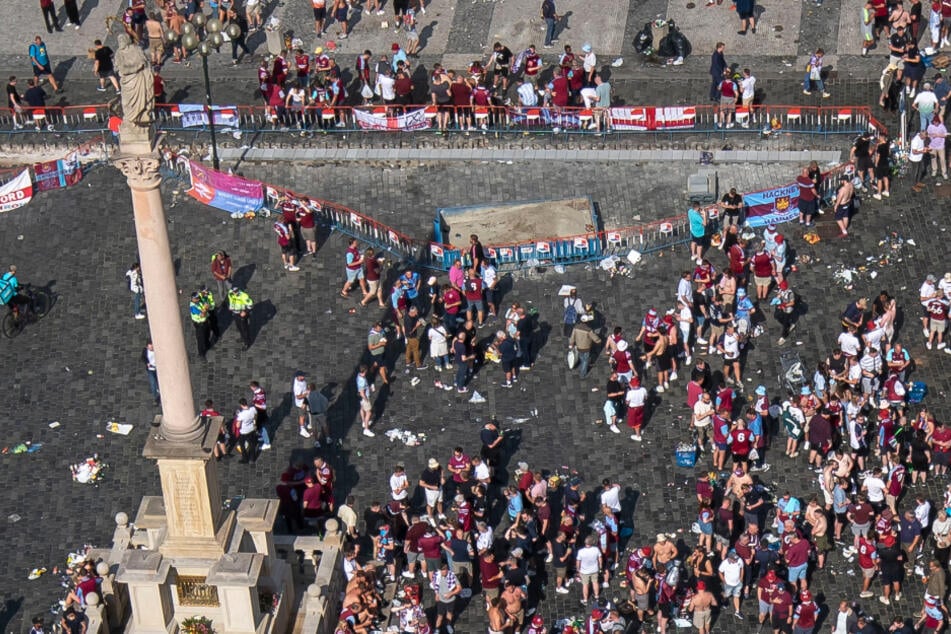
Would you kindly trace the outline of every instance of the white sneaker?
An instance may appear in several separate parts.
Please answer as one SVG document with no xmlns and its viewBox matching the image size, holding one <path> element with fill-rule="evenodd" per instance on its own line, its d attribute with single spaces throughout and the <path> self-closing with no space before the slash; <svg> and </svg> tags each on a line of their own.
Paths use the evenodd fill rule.
<svg viewBox="0 0 951 634">
<path fill-rule="evenodd" d="M 271 444 L 267 443 L 260 445 L 260 450 L 262 451 L 266 451 L 271 449 Z"/>
<path fill-rule="evenodd" d="M 926 328 L 925 327 L 922 331 L 923 336 L 926 338 L 928 338 L 930 334 L 928 329 Z"/>
<path fill-rule="evenodd" d="M 402 572 L 402 577 L 409 579 L 411 579 L 415 578 L 415 575 L 411 572 L 407 570 Z"/>
<path fill-rule="evenodd" d="M 672 65 L 676 66 L 683 65 L 684 63 L 684 59 L 682 56 L 678 56 L 672 63 Z"/>
<path fill-rule="evenodd" d="M 946 347 L 946 343 L 945 342 L 941 342 L 937 344 L 937 349 L 942 349 Z"/>
<path fill-rule="evenodd" d="M 147 316 L 143 313 L 139 313 L 134 316 L 134 318 L 137 320 L 145 319 L 146 317 Z"/>
<path fill-rule="evenodd" d="M 933 346 L 932 345 L 931 341 L 927 341 L 926 344 L 926 348 L 929 350 L 931 350 Z"/>
<path fill-rule="evenodd" d="M 602 583 L 602 588 L 608 588 L 609 586 L 609 582 L 605 581 L 603 582 Z"/>
<path fill-rule="evenodd" d="M 665 389 L 663 385 L 658 385 L 656 388 L 656 392 L 661 393 L 662 393 L 666 390 Z"/>
<path fill-rule="evenodd" d="M 557 587 L 555 591 L 560 594 L 568 594 L 570 591 L 565 587 Z"/>
<path fill-rule="evenodd" d="M 692 356 L 688 354 L 686 358 L 686 364 L 688 365 L 692 364 Z"/>
<path fill-rule="evenodd" d="M 708 344 L 708 340 L 705 339 L 701 337 L 697 337 L 696 339 L 696 343 L 701 344 Z M 688 363 L 690 363 L 690 360 L 688 360 Z"/>
<path fill-rule="evenodd" d="M 287 267 L 288 272 L 289 271 L 294 272 L 300 271 L 300 269 L 298 266 L 294 265 L 291 265 Z"/>
<path fill-rule="evenodd" d="M 307 431 L 307 429 L 303 427 L 299 427 L 299 435 L 305 438 L 309 438 L 311 437 L 311 433 Z"/>
<path fill-rule="evenodd" d="M 637 434 L 632 434 L 630 437 L 633 441 L 639 442 L 643 441 L 641 435 Z"/>
<path fill-rule="evenodd" d="M 369 429 L 365 428 L 362 433 L 364 435 L 368 437 L 375 437 L 376 434 Z"/>
<path fill-rule="evenodd" d="M 616 424 L 614 424 L 609 427 L 609 428 L 613 433 L 618 434 L 620 433 L 620 431 Z"/>
<path fill-rule="evenodd" d="M 678 375 L 676 371 L 672 371 L 669 377 L 669 380 L 673 381 L 678 379 Z"/>
</svg>

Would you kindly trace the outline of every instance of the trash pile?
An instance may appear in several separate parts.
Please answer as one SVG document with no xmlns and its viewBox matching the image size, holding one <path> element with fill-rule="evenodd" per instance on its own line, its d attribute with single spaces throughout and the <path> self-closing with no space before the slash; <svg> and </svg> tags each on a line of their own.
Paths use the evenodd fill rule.
<svg viewBox="0 0 951 634">
<path fill-rule="evenodd" d="M 87 458 L 83 461 L 70 466 L 70 470 L 74 481 L 83 484 L 97 484 L 102 480 L 104 471 L 107 465 L 99 458 L 98 454 L 95 454 L 91 457 Z"/>
<path fill-rule="evenodd" d="M 641 253 L 632 249 L 623 259 L 616 255 L 609 256 L 601 260 L 598 265 L 603 271 L 608 272 L 612 279 L 616 276 L 629 277 L 633 274 L 633 266 L 641 262 L 643 257 Z"/>
<path fill-rule="evenodd" d="M 385 435 L 392 443 L 398 440 L 407 446 L 412 447 L 418 446 L 422 444 L 428 439 L 424 432 L 414 432 L 397 428 L 396 428 L 385 431 Z"/>
<path fill-rule="evenodd" d="M 895 232 L 891 232 L 877 243 L 881 250 L 880 254 L 866 256 L 864 264 L 852 267 L 841 265 L 837 266 L 833 272 L 833 282 L 846 290 L 853 290 L 856 282 L 864 276 L 871 280 L 876 279 L 879 274 L 876 268 L 886 268 L 903 262 L 904 258 L 901 254 L 902 250 L 905 246 L 916 247 L 914 239 L 905 239 Z M 828 269 L 833 269 L 833 265 L 827 265 Z"/>
<path fill-rule="evenodd" d="M 41 449 L 43 445 L 42 443 L 32 443 L 29 441 L 20 443 L 12 447 L 4 447 L 0 453 L 5 454 L 20 454 L 35 453 Z"/>
</svg>

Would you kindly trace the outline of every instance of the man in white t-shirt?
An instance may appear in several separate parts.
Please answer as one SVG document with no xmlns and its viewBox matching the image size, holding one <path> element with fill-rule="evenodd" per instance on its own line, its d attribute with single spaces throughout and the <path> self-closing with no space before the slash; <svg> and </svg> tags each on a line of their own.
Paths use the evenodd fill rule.
<svg viewBox="0 0 951 634">
<path fill-rule="evenodd" d="M 698 436 L 697 441 L 699 449 L 702 451 L 707 441 L 708 431 L 712 423 L 712 418 L 715 412 L 715 407 L 710 393 L 705 390 L 695 404 L 692 419 L 692 424 L 696 428 Z"/>
<path fill-rule="evenodd" d="M 727 558 L 722 561 L 718 569 L 719 575 L 723 588 L 723 595 L 725 599 L 731 598 L 734 606 L 734 616 L 742 621 L 743 617 L 739 609 L 743 586 L 743 581 L 744 563 L 735 550 L 731 549 L 728 554 Z"/>
<path fill-rule="evenodd" d="M 863 482 L 862 488 L 866 493 L 869 502 L 879 513 L 884 507 L 885 494 L 886 486 L 882 476 L 882 470 L 878 466 Z"/>
<path fill-rule="evenodd" d="M 743 107 L 750 108 L 754 102 L 756 79 L 752 74 L 750 69 L 744 67 L 743 72 L 743 77 L 740 81 L 741 94 Z"/>
<path fill-rule="evenodd" d="M 693 286 L 691 282 L 692 272 L 688 270 L 683 272 L 677 286 L 677 300 L 691 307 L 693 306 Z"/>
<path fill-rule="evenodd" d="M 391 496 L 394 501 L 399 501 L 404 500 L 408 497 L 409 482 L 402 464 L 397 464 L 394 469 L 389 481 L 391 492 Z"/>
<path fill-rule="evenodd" d="M 602 480 L 602 490 L 600 497 L 601 506 L 605 506 L 609 508 L 615 513 L 620 513 L 621 509 L 620 499 L 619 498 L 621 487 L 619 483 L 612 483 L 607 479 Z"/>
<path fill-rule="evenodd" d="M 295 373 L 292 385 L 292 390 L 294 397 L 294 401 L 298 416 L 299 428 L 299 432 L 302 437 L 310 438 L 311 434 L 309 430 L 308 419 L 308 414 L 306 398 L 309 392 L 306 377 L 304 372 L 299 371 Z"/>
<path fill-rule="evenodd" d="M 844 355 L 848 358 L 856 357 L 861 350 L 861 342 L 855 334 L 855 330 L 852 328 L 851 328 L 841 333 L 837 340 L 838 344 Z"/>
<path fill-rule="evenodd" d="M 627 408 L 626 416 L 628 425 L 634 433 L 631 435 L 631 439 L 638 442 L 642 440 L 640 433 L 644 420 L 644 413 L 648 394 L 646 388 L 643 387 L 637 377 L 632 377 L 629 386 L 629 388 L 625 395 L 625 401 Z M 616 433 L 619 431 L 614 423 L 610 429 Z"/>
<path fill-rule="evenodd" d="M 581 579 L 582 595 L 581 604 L 587 608 L 589 597 L 589 586 L 592 587 L 595 600 L 599 599 L 600 590 L 599 575 L 602 564 L 602 555 L 600 550 L 596 545 L 596 536 L 588 535 L 585 539 L 585 546 L 577 551 L 576 558 L 576 567 Z"/>
</svg>

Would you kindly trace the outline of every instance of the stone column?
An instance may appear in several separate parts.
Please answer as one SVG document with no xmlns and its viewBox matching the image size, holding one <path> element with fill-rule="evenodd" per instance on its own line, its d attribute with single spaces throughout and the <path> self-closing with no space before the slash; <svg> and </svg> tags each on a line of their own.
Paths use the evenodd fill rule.
<svg viewBox="0 0 951 634">
<path fill-rule="evenodd" d="M 150 331 L 155 350 L 157 371 L 163 414 L 161 424 L 161 434 L 166 440 L 177 443 L 195 443 L 203 433 L 195 411 L 178 294 L 164 210 L 159 187 L 162 178 L 159 172 L 160 159 L 146 143 L 123 143 L 115 165 L 126 177 L 131 190 L 137 240 L 145 293 Z"/>
</svg>

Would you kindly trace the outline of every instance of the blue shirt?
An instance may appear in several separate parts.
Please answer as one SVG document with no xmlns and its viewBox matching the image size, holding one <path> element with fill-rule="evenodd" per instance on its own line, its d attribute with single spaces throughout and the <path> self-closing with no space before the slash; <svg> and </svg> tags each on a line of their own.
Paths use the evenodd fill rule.
<svg viewBox="0 0 951 634">
<path fill-rule="evenodd" d="M 516 518 L 523 508 L 521 494 L 516 494 L 509 497 L 508 501 L 507 510 L 509 517 L 513 519 Z"/>
<path fill-rule="evenodd" d="M 702 238 L 705 234 L 705 228 L 702 214 L 697 210 L 692 207 L 687 211 L 691 235 L 696 238 Z"/>
<path fill-rule="evenodd" d="M 750 312 L 755 306 L 748 296 L 746 297 L 737 299 L 736 315 L 737 319 L 744 319 L 749 317 Z"/>
<path fill-rule="evenodd" d="M 49 63 L 49 59 L 45 43 L 38 44 L 34 43 L 30 45 L 29 52 L 30 56 L 35 59 L 40 66 L 45 66 Z"/>
<path fill-rule="evenodd" d="M 761 437 L 763 434 L 763 424 L 761 416 L 759 414 L 749 422 L 748 427 L 749 430 L 752 435 L 757 438 Z"/>
<path fill-rule="evenodd" d="M 411 277 L 407 278 L 405 275 L 400 278 L 400 284 L 406 292 L 408 298 L 412 300 L 416 298 L 418 295 L 417 287 L 421 278 L 418 273 L 412 271 Z"/>
</svg>

